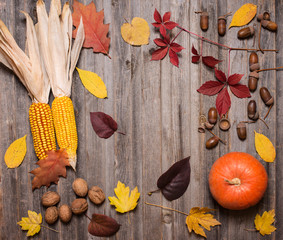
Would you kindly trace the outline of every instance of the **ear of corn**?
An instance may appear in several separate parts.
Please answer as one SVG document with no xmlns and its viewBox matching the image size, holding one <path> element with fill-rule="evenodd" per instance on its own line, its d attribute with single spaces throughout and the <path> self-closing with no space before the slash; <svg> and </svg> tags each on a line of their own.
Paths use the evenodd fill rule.
<svg viewBox="0 0 283 240">
<path fill-rule="evenodd" d="M 47 151 L 56 150 L 56 145 L 54 128 L 52 114 L 50 106 L 48 104 L 40 103 L 34 103 L 30 106 L 29 111 L 29 117 L 32 135 L 33 137 L 34 146 L 36 154 L 39 159 L 39 160 L 43 159 L 47 156 L 46 153 Z"/>
<path fill-rule="evenodd" d="M 69 97 L 64 96 L 62 97 L 56 97 L 52 104 L 52 112 L 53 116 L 56 135 L 58 145 L 62 149 L 66 149 L 69 156 L 69 160 L 70 164 L 75 171 L 76 165 L 76 153 L 78 141 L 77 133 L 73 103 Z"/>
</svg>

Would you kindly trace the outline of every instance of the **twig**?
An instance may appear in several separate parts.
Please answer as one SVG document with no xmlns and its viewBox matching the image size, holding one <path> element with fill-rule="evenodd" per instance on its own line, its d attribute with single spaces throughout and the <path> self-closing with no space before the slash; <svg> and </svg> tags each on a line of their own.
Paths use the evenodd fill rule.
<svg viewBox="0 0 283 240">
<path fill-rule="evenodd" d="M 60 232 L 47 226 L 42 225 L 40 226 L 55 232 L 60 233 Z"/>
<path fill-rule="evenodd" d="M 267 124 L 263 119 L 259 118 L 259 120 L 260 120 L 265 124 L 268 129 L 269 129 L 269 126 Z"/>
<path fill-rule="evenodd" d="M 160 208 L 169 210 L 177 212 L 183 214 L 187 216 L 188 216 L 190 215 L 184 212 L 180 211 L 167 207 L 163 206 L 150 203 L 144 202 L 147 206 L 148 205 L 158 207 Z"/>
<path fill-rule="evenodd" d="M 283 67 L 283 66 L 279 66 L 281 67 L 270 68 L 257 70 L 255 71 L 259 72 L 273 70 L 282 69 Z"/>
<path fill-rule="evenodd" d="M 91 222 L 92 220 L 85 212 L 84 214 Z"/>
<path fill-rule="evenodd" d="M 250 231 L 254 231 L 254 232 L 258 230 L 255 229 L 245 229 L 243 230 Z"/>
<path fill-rule="evenodd" d="M 280 50 L 274 49 L 256 49 L 242 48 L 230 48 L 231 50 L 235 50 L 250 51 L 268 51 L 277 52 Z"/>
<path fill-rule="evenodd" d="M 232 12 L 228 12 L 230 13 L 226 13 L 223 17 L 224 17 L 228 16 L 232 14 Z"/>
<path fill-rule="evenodd" d="M 260 21 L 260 25 L 258 39 L 258 46 L 261 52 L 264 54 L 264 53 L 261 48 L 260 41 L 261 43 L 261 32 L 262 24 Z"/>
<path fill-rule="evenodd" d="M 116 132 L 123 135 L 127 135 L 125 133 L 118 131 Z"/>
<path fill-rule="evenodd" d="M 256 123 L 256 121 L 242 121 L 239 123 L 249 123 L 247 124 L 252 123 Z"/>
<path fill-rule="evenodd" d="M 212 132 L 211 130 L 207 129 L 210 133 L 216 137 L 225 145 L 226 145 L 226 141 L 223 140 Z"/>
<path fill-rule="evenodd" d="M 171 40 L 170 44 L 174 42 L 174 41 L 179 35 L 182 31 L 181 29 L 178 34 Z"/>
</svg>

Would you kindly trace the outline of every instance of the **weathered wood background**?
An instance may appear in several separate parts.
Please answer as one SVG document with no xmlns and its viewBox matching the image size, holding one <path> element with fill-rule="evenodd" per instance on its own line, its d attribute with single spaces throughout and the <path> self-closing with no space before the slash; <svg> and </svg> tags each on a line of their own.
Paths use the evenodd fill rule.
<svg viewBox="0 0 283 240">
<path fill-rule="evenodd" d="M 89 185 L 99 185 L 105 192 L 107 197 L 113 195 L 118 179 L 133 189 L 136 185 L 141 193 L 140 202 L 135 210 L 126 214 L 117 214 L 107 199 L 102 206 L 98 207 L 89 202 L 87 214 L 102 213 L 113 217 L 122 225 L 119 231 L 112 239 L 143 239 L 147 240 L 164 239 L 202 239 L 187 230 L 184 215 L 145 205 L 145 201 L 170 207 L 186 212 L 195 206 L 204 206 L 216 209 L 215 216 L 223 224 L 213 228 L 210 232 L 206 231 L 208 239 L 243 239 L 247 240 L 262 239 L 281 239 L 283 234 L 283 213 L 282 200 L 283 164 L 282 151 L 283 137 L 282 133 L 283 105 L 283 76 L 281 71 L 272 71 L 260 73 L 259 87 L 267 85 L 275 99 L 275 104 L 267 120 L 269 130 L 259 121 L 248 126 L 248 139 L 242 143 L 236 135 L 236 124 L 241 120 L 247 120 L 246 106 L 249 99 L 240 100 L 233 96 L 229 117 L 233 127 L 227 132 L 219 131 L 218 127 L 214 128 L 215 133 L 228 142 L 226 146 L 220 143 L 214 150 L 205 150 L 205 141 L 211 137 L 210 133 L 199 134 L 197 130 L 199 114 L 205 114 L 215 103 L 215 97 L 202 96 L 195 90 L 206 80 L 214 79 L 214 72 L 201 64 L 191 64 L 191 46 L 200 47 L 200 40 L 183 32 L 176 41 L 186 48 L 180 55 L 180 67 L 177 68 L 170 64 L 168 57 L 161 61 L 150 61 L 152 52 L 156 47 L 152 40 L 160 35 L 152 26 L 154 9 L 157 8 L 162 14 L 167 11 L 171 11 L 173 20 L 188 29 L 205 37 L 230 46 L 243 48 L 252 45 L 252 40 L 242 41 L 237 39 L 236 34 L 239 28 L 231 28 L 224 38 L 217 35 L 217 17 L 231 11 L 234 12 L 247 1 L 212 0 L 208 1 L 186 0 L 111 0 L 94 0 L 98 10 L 104 9 L 106 23 L 110 23 L 110 59 L 102 54 L 94 54 L 91 49 L 82 49 L 78 67 L 95 72 L 104 80 L 108 90 L 108 99 L 97 99 L 84 88 L 76 71 L 72 91 L 72 98 L 74 105 L 79 139 L 77 173 L 68 168 L 67 179 L 61 179 L 58 185 L 53 185 L 48 189 L 58 191 L 61 196 L 61 204 L 69 204 L 76 198 L 70 185 L 77 176 L 86 179 Z M 0 65 L 0 76 L 0 213 L 1 239 L 26 239 L 25 234 L 16 223 L 26 215 L 28 210 L 44 213 L 45 209 L 40 205 L 40 197 L 48 190 L 44 187 L 32 192 L 31 185 L 32 175 L 28 173 L 37 166 L 28 119 L 28 110 L 31 103 L 26 90 L 19 82 L 13 73 Z M 211 197 L 208 185 L 208 176 L 210 168 L 217 158 L 231 151 L 243 151 L 251 154 L 261 161 L 269 175 L 268 189 L 262 201 L 254 207 L 243 211 L 231 211 L 221 208 Z M 191 156 L 191 182 L 187 191 L 180 199 L 169 202 L 159 193 L 147 197 L 147 191 L 155 189 L 157 177 L 175 162 L 187 156 Z M 280 48 L 280 53 L 259 53 L 261 67 L 283 66 L 283 56 L 281 50 L 283 46 L 283 0 L 262 1 L 250 0 L 258 6 L 258 12 L 270 11 L 272 19 L 279 25 L 277 34 L 262 30 L 262 48 Z M 25 19 L 19 10 L 24 10 L 34 17 L 36 0 L 0 0 L 0 16 L 15 37 L 21 48 L 25 48 Z M 85 216 L 74 216 L 69 224 L 63 224 L 59 221 L 52 226 L 61 233 L 56 233 L 43 228 L 33 239 L 98 239 L 88 234 L 87 229 L 89 221 Z M 130 19 L 137 16 L 146 19 L 150 25 L 151 33 L 149 46 L 133 47 L 124 42 L 120 34 L 120 28 L 125 18 Z M 95 111 L 103 111 L 117 120 L 120 130 L 126 133 L 126 136 L 117 134 L 106 140 L 98 138 L 92 129 L 89 113 Z M 4 160 L 5 151 L 12 141 L 27 134 L 28 152 L 21 166 L 15 169 L 7 169 Z M 277 149 L 277 157 L 274 163 L 265 164 L 255 152 L 253 130 L 261 132 L 271 139 Z M 259 233 L 245 230 L 254 228 L 254 218 L 256 214 L 276 208 L 276 232 L 270 236 L 262 237 Z M 231 73 L 244 73 L 243 83 L 247 84 L 249 52 L 244 51 L 231 51 Z M 223 60 L 218 67 L 226 73 L 228 66 L 228 50 L 204 42 L 203 47 L 204 55 L 211 55 Z M 207 9 L 210 17 L 209 31 L 202 33 L 199 26 L 199 16 L 193 12 Z M 268 109 L 260 99 L 258 90 L 252 96 L 257 102 L 262 117 Z M 81 0 L 85 5 L 91 0 Z M 50 0 L 45 1 L 49 9 Z"/>
</svg>

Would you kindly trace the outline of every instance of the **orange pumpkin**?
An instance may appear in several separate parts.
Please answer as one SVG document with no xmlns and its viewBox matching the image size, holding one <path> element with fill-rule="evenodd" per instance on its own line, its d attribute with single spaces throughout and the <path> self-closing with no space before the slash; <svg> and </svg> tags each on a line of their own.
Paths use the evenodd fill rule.
<svg viewBox="0 0 283 240">
<path fill-rule="evenodd" d="M 213 165 L 210 171 L 209 178 L 209 185 L 212 196 L 222 207 L 233 210 L 239 210 L 248 208 L 258 203 L 263 196 L 267 187 L 268 177 L 264 166 L 255 158 L 247 153 L 239 152 L 231 152 L 219 158 Z"/>
</svg>

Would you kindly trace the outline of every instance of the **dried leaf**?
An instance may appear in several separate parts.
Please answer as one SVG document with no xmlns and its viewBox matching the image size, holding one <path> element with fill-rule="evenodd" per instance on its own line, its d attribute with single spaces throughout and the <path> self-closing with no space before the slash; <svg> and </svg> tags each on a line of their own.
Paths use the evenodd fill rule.
<svg viewBox="0 0 283 240">
<path fill-rule="evenodd" d="M 220 92 L 224 86 L 224 83 L 217 81 L 208 81 L 204 83 L 197 91 L 202 94 L 211 96 L 216 94 Z"/>
<path fill-rule="evenodd" d="M 272 162 L 274 161 L 276 156 L 276 152 L 274 147 L 272 143 L 265 135 L 258 133 L 255 130 L 255 147 L 257 152 L 264 161 L 268 162 Z"/>
<path fill-rule="evenodd" d="M 124 184 L 119 181 L 118 182 L 117 186 L 114 190 L 117 197 L 108 197 L 109 200 L 111 205 L 113 205 L 117 208 L 115 210 L 118 212 L 123 213 L 128 212 L 132 210 L 137 206 L 139 197 L 140 197 L 140 193 L 138 192 L 138 188 L 136 187 L 132 190 L 130 196 L 129 195 L 130 191 L 129 187 L 125 187 L 125 184 Z"/>
<path fill-rule="evenodd" d="M 138 46 L 148 44 L 149 42 L 150 31 L 149 26 L 146 20 L 142 18 L 136 17 L 134 17 L 131 23 L 124 23 L 121 28 L 121 34 L 124 41 L 132 45 Z"/>
<path fill-rule="evenodd" d="M 211 211 L 214 209 L 204 208 L 195 207 L 191 209 L 189 214 L 186 219 L 186 223 L 189 231 L 190 232 L 194 231 L 195 233 L 200 235 L 206 238 L 206 235 L 203 228 L 205 228 L 206 230 L 210 231 L 210 227 L 218 225 L 221 225 L 221 223 L 215 219 L 214 220 L 214 216 L 211 214 L 207 214 L 207 212 Z M 201 226 L 203 227 L 202 229 Z"/>
<path fill-rule="evenodd" d="M 219 116 L 221 116 L 227 113 L 231 105 L 231 100 L 228 92 L 227 87 L 226 87 L 221 90 L 221 91 L 218 95 L 216 99 L 216 108 L 219 114 Z"/>
<path fill-rule="evenodd" d="M 104 16 L 104 11 L 96 12 L 96 7 L 93 1 L 88 5 L 86 6 L 76 0 L 74 0 L 73 5 L 73 12 L 72 16 L 73 20 L 73 23 L 76 28 L 73 32 L 73 37 L 75 39 L 80 22 L 81 15 L 82 16 L 84 25 L 85 39 L 83 47 L 88 48 L 93 48 L 93 52 L 100 52 L 108 55 L 110 40 L 107 36 L 109 29 L 109 24 L 103 24 Z"/>
<path fill-rule="evenodd" d="M 191 157 L 188 157 L 175 163 L 164 173 L 160 176 L 157 182 L 157 186 L 161 189 L 162 193 L 167 200 L 171 201 L 177 199 L 183 195 L 187 188 L 189 184 L 190 180 L 190 174 L 191 170 L 189 161 Z"/>
<path fill-rule="evenodd" d="M 35 169 L 30 172 L 31 173 L 35 175 L 35 176 L 32 182 L 32 189 L 40 188 L 41 186 L 45 186 L 49 187 L 52 181 L 53 182 L 57 184 L 59 180 L 59 176 L 67 177 L 66 176 L 66 166 L 70 166 L 70 164 L 68 160 L 68 155 L 66 151 L 61 149 L 60 150 L 47 152 L 47 157 L 44 159 L 40 160 L 36 163 L 40 167 Z"/>
<path fill-rule="evenodd" d="M 17 222 L 17 224 L 21 226 L 22 230 L 28 230 L 27 234 L 28 238 L 29 236 L 33 236 L 40 231 L 41 227 L 42 220 L 42 216 L 41 213 L 37 214 L 36 212 L 28 210 L 28 217 L 23 217 L 21 221 Z"/>
<path fill-rule="evenodd" d="M 115 219 L 112 218 L 105 215 L 99 214 L 93 214 L 92 217 L 91 221 L 88 226 L 88 232 L 93 235 L 95 236 L 102 237 L 109 237 L 113 235 L 119 230 L 120 226 Z"/>
<path fill-rule="evenodd" d="M 262 216 L 261 217 L 258 213 L 256 216 L 254 221 L 256 230 L 258 230 L 262 236 L 267 235 L 269 235 L 277 229 L 272 225 L 274 223 L 275 219 L 275 211 L 274 209 L 267 212 L 267 211 L 264 212 Z"/>
<path fill-rule="evenodd" d="M 76 68 L 79 74 L 81 80 L 85 88 L 91 93 L 95 96 L 99 98 L 106 98 L 107 96 L 107 90 L 105 85 L 101 78 L 95 73 L 77 68 Z"/>
<path fill-rule="evenodd" d="M 238 9 L 233 16 L 231 23 L 229 27 L 230 28 L 236 26 L 243 26 L 249 23 L 255 16 L 257 12 L 257 6 L 253 4 L 249 3 L 248 3 L 246 4 L 245 4 Z"/>
<path fill-rule="evenodd" d="M 211 68 L 214 68 L 216 64 L 217 64 L 222 61 L 214 58 L 215 57 L 209 56 L 205 56 L 203 57 L 202 58 L 202 62 L 207 66 Z"/>
<path fill-rule="evenodd" d="M 90 114 L 90 118 L 92 125 L 93 128 L 96 133 L 100 138 L 104 138 L 106 139 L 112 136 L 114 133 L 118 128 L 118 126 L 115 120 L 110 116 L 102 112 L 91 112 Z"/>
<path fill-rule="evenodd" d="M 23 161 L 27 151 L 26 142 L 26 136 L 28 135 L 25 135 L 25 136 L 16 140 L 10 145 L 5 154 L 4 159 L 6 164 L 8 168 L 15 168 L 19 166 L 22 162 Z"/>
</svg>

